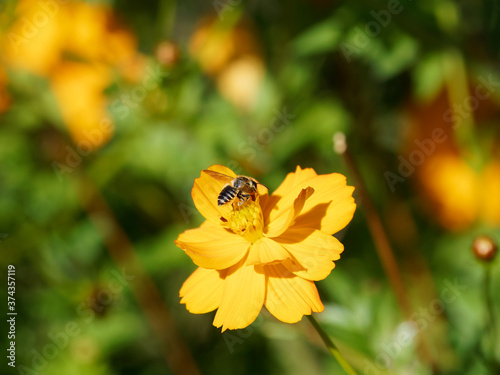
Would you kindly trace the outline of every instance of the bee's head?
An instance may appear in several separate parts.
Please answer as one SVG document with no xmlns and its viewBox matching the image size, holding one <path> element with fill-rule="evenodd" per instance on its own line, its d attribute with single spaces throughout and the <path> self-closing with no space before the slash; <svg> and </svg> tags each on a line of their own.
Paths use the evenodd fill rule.
<svg viewBox="0 0 500 375">
<path fill-rule="evenodd" d="M 257 182 L 254 180 L 250 178 L 243 176 L 238 176 L 237 178 L 233 180 L 233 185 L 235 189 L 243 188 L 246 186 L 256 190 L 257 188 Z"/>
</svg>

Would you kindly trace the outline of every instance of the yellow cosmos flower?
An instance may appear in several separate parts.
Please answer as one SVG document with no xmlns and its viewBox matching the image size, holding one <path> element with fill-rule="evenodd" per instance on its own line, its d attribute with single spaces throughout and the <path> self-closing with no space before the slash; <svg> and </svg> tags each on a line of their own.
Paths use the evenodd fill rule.
<svg viewBox="0 0 500 375">
<path fill-rule="evenodd" d="M 234 106 L 245 111 L 250 111 L 255 107 L 265 75 L 265 65 L 262 55 L 262 50 L 253 28 L 247 20 L 241 20 L 232 27 L 223 26 L 214 16 L 203 20 L 197 28 L 190 39 L 189 48 L 191 54 L 199 63 L 202 70 L 209 75 L 215 78 L 217 87 L 221 95 Z"/>
<path fill-rule="evenodd" d="M 217 198 L 225 183 L 208 171 L 214 171 L 235 178 L 234 172 L 220 165 L 213 165 L 193 182 L 192 196 L 196 207 L 206 220 L 199 228 L 188 230 L 178 236 L 176 245 L 183 249 L 199 267 L 185 282 L 180 291 L 181 301 L 191 313 L 205 313 L 218 309 L 213 324 L 223 330 L 244 328 L 254 321 L 264 305 L 279 320 L 289 323 L 298 322 L 302 317 L 324 309 L 314 282 L 326 278 L 334 267 L 334 260 L 338 260 L 344 246 L 332 235 L 346 226 L 352 218 L 356 207 L 352 195 L 354 188 L 346 185 L 346 178 L 339 174 L 317 175 L 313 169 L 302 169 L 298 166 L 294 173 L 290 173 L 274 193 L 269 196 L 266 187 L 258 185 L 258 195 L 239 206 L 228 203 L 218 207 Z"/>
</svg>

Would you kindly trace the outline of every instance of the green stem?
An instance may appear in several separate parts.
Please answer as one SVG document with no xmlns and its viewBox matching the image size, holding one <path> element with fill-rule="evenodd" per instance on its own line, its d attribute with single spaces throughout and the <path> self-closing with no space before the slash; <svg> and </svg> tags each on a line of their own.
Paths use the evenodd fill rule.
<svg viewBox="0 0 500 375">
<path fill-rule="evenodd" d="M 495 359 L 495 354 L 494 352 L 496 348 L 496 333 L 497 335 L 495 316 L 493 303 L 491 289 L 490 287 L 491 283 L 491 268 L 489 264 L 485 266 L 484 292 L 490 329 L 489 329 L 491 337 L 490 342 L 491 357 Z"/>
<path fill-rule="evenodd" d="M 443 68 L 445 72 L 446 92 L 448 97 L 449 105 L 455 111 L 455 106 L 462 105 L 470 98 L 469 83 L 467 75 L 467 68 L 462 54 L 456 50 L 451 50 L 443 54 Z M 482 152 L 476 137 L 474 111 L 471 111 L 464 116 L 455 116 L 456 119 L 453 125 L 455 140 L 460 150 L 462 157 L 478 170 L 482 167 L 483 162 L 481 158 Z"/>
<path fill-rule="evenodd" d="M 339 364 L 348 375 L 357 375 L 355 371 L 343 356 L 338 349 L 328 334 L 324 330 L 317 321 L 312 315 L 307 315 L 307 317 L 310 321 L 313 326 L 318 333 L 329 350 L 337 360 Z"/>
</svg>

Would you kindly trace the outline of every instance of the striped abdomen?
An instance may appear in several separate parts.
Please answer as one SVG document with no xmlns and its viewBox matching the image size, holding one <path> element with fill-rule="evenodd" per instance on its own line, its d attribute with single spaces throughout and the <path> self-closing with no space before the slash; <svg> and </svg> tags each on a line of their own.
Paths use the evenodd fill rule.
<svg viewBox="0 0 500 375">
<path fill-rule="evenodd" d="M 218 206 L 220 206 L 227 203 L 236 197 L 237 193 L 237 189 L 232 186 L 228 184 L 223 188 L 218 197 Z"/>
</svg>

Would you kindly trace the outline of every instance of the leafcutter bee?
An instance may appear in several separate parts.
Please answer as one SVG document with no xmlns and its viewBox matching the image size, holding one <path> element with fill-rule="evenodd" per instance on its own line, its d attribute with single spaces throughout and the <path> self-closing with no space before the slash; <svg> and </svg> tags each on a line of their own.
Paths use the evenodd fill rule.
<svg viewBox="0 0 500 375">
<path fill-rule="evenodd" d="M 230 202 L 233 202 L 233 207 L 238 207 L 246 203 L 249 199 L 253 199 L 257 193 L 257 184 L 263 185 L 258 182 L 258 181 L 251 177 L 240 175 L 233 177 L 217 172 L 210 170 L 206 170 L 207 173 L 218 180 L 227 182 L 219 193 L 217 200 L 218 206 L 224 205 Z"/>
</svg>

